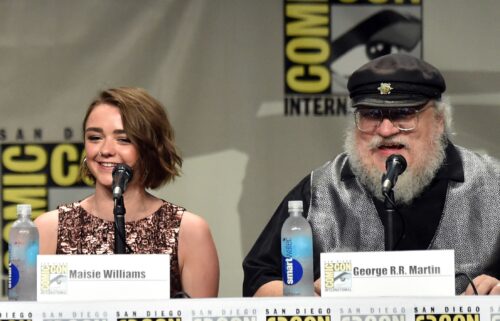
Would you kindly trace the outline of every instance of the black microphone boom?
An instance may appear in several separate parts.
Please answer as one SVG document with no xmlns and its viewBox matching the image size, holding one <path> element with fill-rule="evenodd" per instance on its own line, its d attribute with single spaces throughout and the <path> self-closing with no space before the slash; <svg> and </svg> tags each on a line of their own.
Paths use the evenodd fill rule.
<svg viewBox="0 0 500 321">
<path fill-rule="evenodd" d="M 407 166 L 405 158 L 398 154 L 391 154 L 386 161 L 386 167 L 387 173 L 382 176 L 382 192 L 385 198 L 385 203 L 384 201 L 386 218 L 385 229 L 385 249 L 388 251 L 393 251 L 396 246 L 394 240 L 394 227 L 393 220 L 394 214 L 398 212 L 395 207 L 393 188 L 396 183 L 398 176 L 404 172 Z"/>
<path fill-rule="evenodd" d="M 121 198 L 126 189 L 128 182 L 132 179 L 133 173 L 132 168 L 125 164 L 118 164 L 113 170 L 112 175 L 113 179 L 112 188 L 113 198 L 116 199 Z"/>
<path fill-rule="evenodd" d="M 386 163 L 386 167 L 387 173 L 383 176 L 382 183 L 382 192 L 385 193 L 389 192 L 393 188 L 396 183 L 398 176 L 402 174 L 405 170 L 407 166 L 407 163 L 404 157 L 398 154 L 392 154 L 387 158 Z"/>
</svg>

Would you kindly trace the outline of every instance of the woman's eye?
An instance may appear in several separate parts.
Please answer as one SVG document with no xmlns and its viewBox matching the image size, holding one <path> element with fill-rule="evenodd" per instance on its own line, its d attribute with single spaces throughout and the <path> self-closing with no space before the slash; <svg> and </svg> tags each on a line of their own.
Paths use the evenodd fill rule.
<svg viewBox="0 0 500 321">
<path fill-rule="evenodd" d="M 124 143 L 131 143 L 130 139 L 126 138 L 118 138 L 118 141 Z"/>
<path fill-rule="evenodd" d="M 88 137 L 87 135 L 87 140 L 91 141 L 95 141 L 100 139 L 100 136 L 94 135 L 89 135 Z"/>
</svg>

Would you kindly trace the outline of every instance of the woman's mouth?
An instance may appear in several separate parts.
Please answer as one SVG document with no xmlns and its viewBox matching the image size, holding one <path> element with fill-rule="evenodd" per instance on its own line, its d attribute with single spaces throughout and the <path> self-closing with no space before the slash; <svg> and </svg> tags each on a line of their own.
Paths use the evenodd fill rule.
<svg viewBox="0 0 500 321">
<path fill-rule="evenodd" d="M 103 162 L 98 162 L 99 165 L 103 167 L 112 168 L 116 167 L 117 165 L 117 163 Z"/>
</svg>

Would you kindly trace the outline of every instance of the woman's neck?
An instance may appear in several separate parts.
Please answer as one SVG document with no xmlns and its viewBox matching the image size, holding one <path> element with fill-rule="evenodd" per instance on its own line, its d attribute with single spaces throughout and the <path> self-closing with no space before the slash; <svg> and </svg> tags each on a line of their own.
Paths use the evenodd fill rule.
<svg viewBox="0 0 500 321">
<path fill-rule="evenodd" d="M 158 209 L 163 201 L 146 192 L 145 189 L 134 185 L 129 185 L 126 191 L 123 195 L 123 200 L 126 211 L 125 217 L 125 221 L 135 221 L 150 215 L 157 209 Z M 82 206 L 91 214 L 107 221 L 114 221 L 114 216 L 113 212 L 114 206 L 114 201 L 111 188 L 100 185 L 96 185 L 95 193 L 91 196 L 82 202 Z"/>
</svg>

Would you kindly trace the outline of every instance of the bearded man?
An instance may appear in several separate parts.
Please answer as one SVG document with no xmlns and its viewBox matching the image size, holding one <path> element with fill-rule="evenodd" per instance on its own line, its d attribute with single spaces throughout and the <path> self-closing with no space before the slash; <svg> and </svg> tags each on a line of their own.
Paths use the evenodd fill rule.
<svg viewBox="0 0 500 321">
<path fill-rule="evenodd" d="M 500 168 L 498 161 L 452 144 L 450 140 L 451 106 L 440 97 L 447 87 L 441 73 L 433 66 L 412 56 L 403 54 L 390 54 L 371 61 L 354 72 L 349 79 L 348 88 L 354 109 L 354 121 L 347 131 L 344 152 L 304 178 L 284 199 L 243 262 L 244 273 L 243 296 L 263 296 L 282 295 L 280 230 L 288 215 L 287 206 L 289 200 L 303 200 L 305 217 L 313 230 L 315 289 L 319 293 L 319 257 L 321 252 L 348 251 L 383 251 L 385 247 L 385 229 L 388 219 L 380 180 L 386 171 L 386 160 L 390 155 L 398 154 L 404 157 L 408 168 L 398 179 L 393 193 L 400 220 L 394 220 L 394 235 L 398 235 L 394 250 L 455 249 L 456 272 L 472 278 L 479 294 L 500 294 L 500 268 L 498 264 L 500 237 Z M 466 278 L 456 277 L 456 293 L 474 294 Z"/>
</svg>

